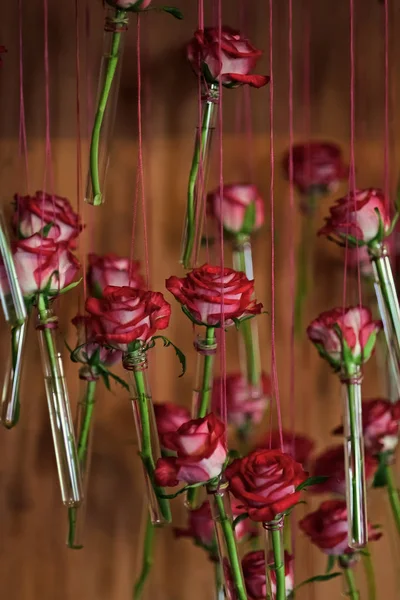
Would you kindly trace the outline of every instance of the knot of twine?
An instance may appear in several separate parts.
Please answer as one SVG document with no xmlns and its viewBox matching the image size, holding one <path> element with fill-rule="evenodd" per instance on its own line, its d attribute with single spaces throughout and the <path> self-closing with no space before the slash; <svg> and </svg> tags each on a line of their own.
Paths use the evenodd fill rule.
<svg viewBox="0 0 400 600">
<path fill-rule="evenodd" d="M 213 495 L 219 494 L 227 490 L 229 486 L 229 482 L 225 480 L 220 480 L 216 485 L 210 484 L 207 487 L 207 493 Z"/>
<path fill-rule="evenodd" d="M 273 521 L 265 522 L 262 523 L 263 528 L 267 531 L 271 532 L 274 531 L 278 531 L 282 529 L 284 524 L 284 517 L 279 518 Z"/>
<path fill-rule="evenodd" d="M 219 101 L 219 88 L 217 85 L 213 84 L 208 88 L 203 91 L 201 98 L 202 101 L 214 104 L 217 104 Z"/>
<path fill-rule="evenodd" d="M 141 351 L 134 351 L 132 352 L 127 352 L 123 357 L 123 366 L 126 370 L 131 371 L 145 371 L 148 367 L 147 360 L 145 352 Z"/>
<path fill-rule="evenodd" d="M 46 317 L 37 324 L 36 327 L 37 330 L 54 329 L 58 329 L 58 317 L 55 315 L 51 315 L 53 316 Z"/>
<path fill-rule="evenodd" d="M 100 377 L 98 370 L 95 366 L 89 366 L 87 365 L 82 367 L 79 371 L 79 379 L 86 381 L 98 381 Z"/>
<path fill-rule="evenodd" d="M 111 18 L 112 17 L 105 17 L 104 32 L 116 33 L 120 33 L 126 31 L 127 31 L 129 21 L 128 17 L 118 17 L 120 18 L 115 17 Z"/>
<path fill-rule="evenodd" d="M 210 342 L 205 339 L 201 338 L 201 339 L 197 338 L 193 343 L 194 347 L 199 354 L 205 356 L 210 356 L 216 354 L 217 350 L 217 342 Z"/>
<path fill-rule="evenodd" d="M 389 256 L 389 254 L 387 246 L 383 243 L 380 243 L 373 247 L 369 247 L 368 250 L 370 257 L 371 261 L 375 261 L 381 258 L 384 258 Z"/>
<path fill-rule="evenodd" d="M 360 373 L 352 376 L 340 376 L 340 381 L 344 384 L 358 385 L 362 383 L 363 377 L 364 376 Z"/>
</svg>

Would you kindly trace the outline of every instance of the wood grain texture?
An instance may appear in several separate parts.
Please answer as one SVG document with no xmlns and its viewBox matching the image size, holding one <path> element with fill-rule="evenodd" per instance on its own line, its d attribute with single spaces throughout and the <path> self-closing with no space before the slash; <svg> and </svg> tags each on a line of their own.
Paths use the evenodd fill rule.
<svg viewBox="0 0 400 600">
<path fill-rule="evenodd" d="M 27 352 L 23 388 L 23 409 L 19 426 L 13 431 L 0 431 L 0 596 L 12 600 L 125 600 L 131 598 L 140 550 L 140 526 L 145 500 L 129 399 L 119 390 L 98 395 L 85 550 L 72 553 L 65 547 L 66 515 L 60 501 L 37 344 L 32 322 Z M 163 291 L 166 276 L 183 273 L 178 261 L 187 184 L 197 112 L 196 82 L 184 60 L 183 46 L 196 26 L 196 2 L 174 1 L 185 13 L 185 21 L 178 22 L 165 15 L 149 14 L 143 19 L 144 149 L 145 183 L 149 222 L 152 287 Z M 84 207 L 84 218 L 88 224 L 78 251 L 115 252 L 125 256 L 130 253 L 137 153 L 135 23 L 133 18 L 127 39 L 116 128 L 105 205 L 100 208 Z M 311 0 L 311 135 L 339 142 L 348 157 L 349 129 L 349 34 L 348 1 Z M 285 424 L 289 423 L 290 280 L 288 250 L 291 238 L 299 239 L 300 220 L 296 215 L 296 232 L 289 231 L 288 183 L 283 180 L 280 161 L 288 143 L 288 2 L 274 2 L 275 145 L 276 271 L 276 327 L 280 396 Z M 376 0 L 356 0 L 356 139 L 357 183 L 360 187 L 383 185 L 383 8 Z M 49 3 L 51 128 L 55 193 L 68 196 L 76 206 L 75 50 L 74 1 Z M 0 72 L 0 161 L 1 201 L 7 212 L 15 191 L 26 191 L 18 148 L 18 57 L 16 4 L 8 3 L 1 9 L 0 42 L 9 48 Z M 341 417 L 340 385 L 305 339 L 296 347 L 296 428 L 316 439 L 318 451 L 334 441 L 329 434 Z M 212 568 L 199 549 L 186 540 L 174 541 L 172 530 L 160 530 L 157 535 L 155 566 L 146 597 L 157 600 L 201 600 L 212 597 Z M 248 178 L 246 156 L 249 151 L 254 155 L 255 180 L 264 194 L 268 215 L 270 170 L 268 90 L 251 91 L 254 138 L 250 149 L 238 131 L 236 114 L 240 90 L 223 92 L 224 136 L 223 150 L 225 182 Z M 24 64 L 31 192 L 43 187 L 44 157 L 43 1 L 24 2 Z M 172 351 L 155 349 L 152 360 L 154 398 L 158 401 L 174 401 L 189 404 L 195 365 L 191 326 L 171 298 L 174 310 L 168 334 L 188 356 L 188 373 L 178 380 L 179 367 Z M 399 548 L 386 500 L 376 490 L 370 496 L 370 517 L 385 528 L 385 537 L 371 548 L 376 566 L 380 600 L 400 599 Z M 82 114 L 85 174 L 87 159 L 87 117 L 92 105 L 101 47 L 102 15 L 100 3 L 91 2 L 86 25 L 84 5 L 80 7 Z M 306 307 L 307 320 L 342 302 L 343 270 L 340 251 L 321 239 L 315 239 L 314 285 Z M 294 92 L 296 140 L 304 136 L 304 2 L 294 2 Z M 398 84 L 400 6 L 393 1 L 391 5 L 391 187 L 397 179 L 397 142 L 400 126 L 395 112 Z M 270 310 L 270 218 L 254 242 L 257 298 Z M 268 2 L 252 0 L 246 5 L 248 37 L 266 53 L 256 71 L 268 73 Z M 325 570 L 326 558 L 299 535 L 296 544 L 298 581 Z M 74 334 L 69 322 L 78 309 L 78 295 L 72 292 L 58 303 L 62 334 L 73 344 Z M 300 591 L 298 600 L 335 600 L 343 594 L 340 580 Z M 365 369 L 364 395 L 370 397 L 384 394 L 384 380 L 374 357 Z M 260 319 L 263 365 L 270 370 L 270 319 L 266 315 Z M 67 361 L 67 378 L 74 407 L 80 395 L 76 366 Z M 238 2 L 223 1 L 224 21 L 232 26 L 240 25 Z M 235 332 L 227 333 L 227 370 L 238 368 Z M 134 238 L 135 257 L 143 259 L 143 238 L 140 214 Z M 4 365 L 8 342 L 4 326 L 1 332 L 0 365 Z M 173 507 L 175 523 L 184 525 L 184 510 L 177 500 Z M 317 229 L 333 197 L 322 202 L 314 224 Z M 218 155 L 214 157 L 209 186 L 218 183 Z M 306 508 L 299 507 L 298 516 L 317 506 L 321 499 L 310 497 Z M 363 600 L 367 598 L 361 565 L 357 568 Z M 350 300 L 356 301 L 356 282 L 349 279 Z M 268 418 L 258 433 L 268 428 Z M 207 18 L 213 14 L 207 2 Z M 226 265 L 231 259 L 227 246 Z"/>
</svg>

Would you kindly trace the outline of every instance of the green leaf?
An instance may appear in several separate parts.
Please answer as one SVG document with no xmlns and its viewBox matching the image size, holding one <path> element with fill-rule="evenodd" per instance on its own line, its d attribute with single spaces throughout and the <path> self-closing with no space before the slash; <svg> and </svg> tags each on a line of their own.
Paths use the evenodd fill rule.
<svg viewBox="0 0 400 600">
<path fill-rule="evenodd" d="M 178 358 L 182 368 L 182 372 L 179 377 L 181 377 L 185 374 L 186 370 L 186 358 L 183 352 L 170 340 L 166 337 L 161 335 L 153 336 L 151 342 L 155 341 L 160 338 L 163 342 L 165 348 L 166 347 L 172 346 L 174 348 L 176 355 Z"/>
<path fill-rule="evenodd" d="M 327 476 L 312 476 L 314 477 L 310 477 L 299 485 L 298 487 L 297 485 L 296 491 L 300 491 L 306 488 L 311 486 L 316 485 L 323 483 L 329 479 L 329 477 Z"/>
<path fill-rule="evenodd" d="M 126 382 L 126 381 L 121 378 L 110 371 L 107 371 L 108 376 L 110 377 L 128 391 L 129 391 L 129 386 Z"/>
<path fill-rule="evenodd" d="M 40 235 L 45 238 L 48 236 L 50 231 L 54 224 L 53 222 L 50 222 L 44 226 L 41 230 Z"/>
<path fill-rule="evenodd" d="M 296 586 L 295 590 L 297 590 L 301 587 L 307 584 L 317 582 L 321 582 L 328 581 L 332 579 L 336 578 L 339 576 L 341 576 L 341 572 L 333 572 L 335 573 L 331 573 L 322 575 L 318 575 L 310 578 L 304 581 L 297 586 Z"/>
<path fill-rule="evenodd" d="M 101 376 L 106 387 L 110 392 L 111 390 L 109 378 L 109 373 L 106 371 L 101 370 Z"/>
<path fill-rule="evenodd" d="M 387 460 L 388 456 L 387 453 L 379 453 L 378 458 L 379 464 L 374 476 L 373 483 L 373 488 L 378 488 L 387 486 L 387 475 L 386 470 Z"/>
<path fill-rule="evenodd" d="M 336 562 L 336 557 L 332 555 L 329 555 L 328 558 L 326 570 L 326 574 L 330 573 L 334 567 Z"/>
<path fill-rule="evenodd" d="M 202 322 L 195 319 L 194 317 L 186 307 L 187 306 L 181 305 L 181 309 L 188 318 L 195 324 L 202 326 L 206 325 L 206 324 Z M 218 325 L 215 326 L 218 327 Z"/>
<path fill-rule="evenodd" d="M 178 8 L 174 7 L 164 6 L 160 9 L 164 12 L 170 14 L 175 18 L 179 20 L 181 20 L 185 17 L 183 17 L 183 14 Z"/>
<path fill-rule="evenodd" d="M 173 499 L 186 492 L 191 489 L 197 488 L 202 486 L 206 484 L 208 482 L 200 482 L 202 483 L 198 483 L 184 486 L 184 487 L 174 494 L 157 494 L 158 497 L 162 499 Z"/>
<path fill-rule="evenodd" d="M 244 513 L 239 515 L 234 519 L 233 524 L 233 529 L 235 530 L 236 527 L 243 521 L 249 517 L 248 513 Z"/>
<path fill-rule="evenodd" d="M 82 281 L 82 278 L 81 278 L 77 281 L 72 283 L 61 290 L 60 291 L 53 294 L 51 293 L 47 294 L 50 296 L 57 296 L 62 295 L 78 286 Z"/>
</svg>

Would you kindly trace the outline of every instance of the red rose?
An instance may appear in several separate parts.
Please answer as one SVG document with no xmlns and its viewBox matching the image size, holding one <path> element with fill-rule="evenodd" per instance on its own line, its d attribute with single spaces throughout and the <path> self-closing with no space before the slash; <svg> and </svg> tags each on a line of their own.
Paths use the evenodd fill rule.
<svg viewBox="0 0 400 600">
<path fill-rule="evenodd" d="M 242 560 L 242 565 L 243 575 L 248 596 L 248 600 L 263 600 L 267 597 L 266 580 L 265 554 L 263 550 L 258 550 L 247 553 Z M 285 573 L 286 597 L 290 596 L 294 587 L 294 557 L 285 551 L 284 559 L 285 563 Z M 276 591 L 276 575 L 275 570 L 270 570 L 273 597 L 275 597 Z M 271 563 L 274 561 L 271 556 Z"/>
<path fill-rule="evenodd" d="M 249 74 L 255 67 L 258 60 L 263 53 L 251 45 L 249 41 L 238 32 L 228 27 L 222 27 L 221 40 L 219 42 L 219 28 L 208 28 L 196 31 L 194 36 L 187 47 L 187 56 L 196 74 L 200 72 L 208 83 L 213 84 L 221 80 L 222 84 L 227 87 L 235 87 L 245 84 L 258 88 L 268 84 L 269 77 L 265 76 Z"/>
<path fill-rule="evenodd" d="M 267 450 L 261 449 L 254 451 L 244 458 L 234 460 L 232 464 L 225 471 L 226 477 L 229 481 L 230 490 L 235 497 L 242 502 L 251 519 L 256 521 L 269 522 L 275 520 L 277 516 L 293 506 L 299 501 L 300 493 L 296 491 L 297 486 L 307 479 L 307 474 L 299 463 L 295 462 L 292 457 L 277 450 Z"/>
<path fill-rule="evenodd" d="M 262 372 L 262 380 L 264 396 L 260 397 L 257 389 L 257 397 L 251 397 L 251 390 L 248 383 L 241 373 L 234 373 L 227 375 L 224 385 L 226 391 L 227 413 L 228 422 L 238 428 L 244 427 L 249 421 L 253 424 L 257 424 L 261 421 L 271 394 L 271 382 L 269 376 Z M 219 415 L 221 408 L 221 378 L 216 378 L 213 383 L 212 402 L 213 412 Z"/>
<path fill-rule="evenodd" d="M 224 318 L 224 325 L 228 326 L 234 323 L 233 319 L 240 319 L 248 315 L 255 315 L 260 313 L 263 306 L 252 299 L 254 292 L 254 281 L 249 281 L 244 273 L 227 268 L 223 269 L 206 264 L 201 267 L 194 269 L 183 278 L 172 276 L 166 280 L 166 287 L 176 298 L 196 322 L 209 326 L 219 326 Z"/>
<path fill-rule="evenodd" d="M 159 486 L 177 486 L 180 480 L 190 484 L 206 482 L 219 476 L 226 459 L 227 451 L 225 440 L 225 425 L 211 413 L 203 418 L 188 421 L 175 432 L 163 434 L 163 443 L 166 449 L 177 452 L 177 457 L 160 458 L 157 463 L 155 474 L 155 480 Z"/>
<path fill-rule="evenodd" d="M 325 554 L 337 556 L 354 553 L 348 546 L 348 528 L 346 502 L 341 500 L 330 500 L 322 503 L 317 511 L 309 514 L 299 522 L 299 526 L 305 534 L 309 536 L 312 542 L 322 550 Z M 381 535 L 368 524 L 369 531 L 368 534 L 369 541 L 374 541 L 380 539 Z"/>
<path fill-rule="evenodd" d="M 348 167 L 344 164 L 340 147 L 332 143 L 320 142 L 311 142 L 309 143 L 294 145 L 292 149 L 293 165 L 293 182 L 299 189 L 302 194 L 312 194 L 314 191 L 320 194 L 325 194 L 335 190 L 338 186 L 340 180 L 347 178 L 348 174 Z M 290 155 L 288 151 L 284 158 L 283 164 L 286 175 L 289 179 L 289 165 Z"/>
<path fill-rule="evenodd" d="M 222 192 L 222 202 L 219 187 L 212 192 L 208 194 L 207 200 L 209 213 L 222 224 L 226 232 L 235 235 L 250 235 L 264 224 L 264 202 L 260 195 L 256 186 L 251 184 L 232 184 L 230 185 L 224 185 Z"/>
<path fill-rule="evenodd" d="M 45 238 L 53 239 L 58 242 L 69 242 L 78 236 L 82 229 L 79 215 L 73 209 L 68 199 L 55 195 L 46 194 L 45 192 L 38 191 L 35 196 L 25 196 L 15 195 L 16 209 L 14 216 L 14 226 L 19 237 L 26 238 L 42 232 L 43 228 L 51 225 Z"/>
<path fill-rule="evenodd" d="M 199 508 L 188 511 L 188 526 L 186 529 L 178 528 L 174 528 L 175 537 L 188 537 L 194 539 L 195 543 L 199 544 L 209 551 L 214 559 L 217 553 L 214 524 L 212 517 L 211 508 L 209 502 L 205 501 Z"/>
<path fill-rule="evenodd" d="M 381 190 L 371 188 L 357 191 L 337 200 L 335 205 L 330 208 L 330 216 L 326 219 L 326 223 L 324 227 L 320 229 L 319 235 L 337 236 L 341 240 L 345 239 L 347 236 L 351 236 L 362 242 L 368 244 L 376 240 L 381 243 L 382 239 L 377 239 L 379 232 L 379 223 L 382 222 L 384 231 L 383 237 L 387 234 L 391 224 L 390 216 L 387 211 L 384 194 Z"/>
<path fill-rule="evenodd" d="M 42 238 L 38 233 L 28 238 L 17 242 L 13 246 L 13 254 L 15 267 L 19 283 L 24 296 L 28 297 L 40 291 L 47 290 L 50 295 L 56 295 L 64 288 L 72 283 L 80 267 L 79 262 L 69 250 L 67 242 L 58 244 L 51 238 Z"/>
<path fill-rule="evenodd" d="M 306 468 L 311 455 L 315 446 L 315 442 L 305 435 L 295 433 L 295 435 L 288 431 L 282 431 L 283 445 L 283 452 L 290 455 L 297 462 Z M 281 449 L 280 433 L 278 429 L 265 436 L 263 440 L 257 444 L 257 448 L 272 449 Z"/>
<path fill-rule="evenodd" d="M 393 403 L 388 400 L 382 399 L 373 399 L 362 403 L 362 416 L 363 432 L 365 447 L 374 455 L 384 452 L 393 452 L 398 444 L 400 429 L 400 401 Z M 343 427 L 341 426 L 333 431 L 336 434 L 343 434 Z"/>
<path fill-rule="evenodd" d="M 161 437 L 165 434 L 177 431 L 181 425 L 190 420 L 191 416 L 189 410 L 185 407 L 172 403 L 161 403 L 159 404 L 154 404 L 154 409 L 158 433 Z"/>
<path fill-rule="evenodd" d="M 137 288 L 144 288 L 144 282 L 139 270 L 141 264 L 137 261 L 130 262 L 129 258 L 123 258 L 111 253 L 103 255 L 98 255 L 91 252 L 88 256 L 88 262 L 89 266 L 87 274 L 87 280 L 91 296 L 99 298 L 103 297 L 104 289 L 109 286 Z"/>
<path fill-rule="evenodd" d="M 345 496 L 346 492 L 345 467 L 345 457 L 343 444 L 329 448 L 316 457 L 312 470 L 312 476 L 324 476 L 329 477 L 326 481 L 310 488 L 315 493 L 323 493 L 330 492 Z M 366 481 L 372 484 L 373 477 L 378 467 L 378 462 L 370 453 L 366 451 L 364 456 L 365 472 Z"/>
<path fill-rule="evenodd" d="M 148 291 L 126 287 L 118 287 L 110 286 L 104 289 L 104 297 L 100 299 L 89 297 L 86 301 L 86 310 L 93 316 L 98 340 L 124 351 L 129 350 L 129 345 L 134 342 L 139 341 L 146 343 L 159 331 L 168 328 L 171 311 L 170 304 L 166 301 L 161 293 Z"/>
<path fill-rule="evenodd" d="M 116 8 L 128 11 L 139 12 L 146 9 L 150 6 L 152 0 L 106 0 L 108 4 Z"/>
<path fill-rule="evenodd" d="M 335 328 L 339 327 L 342 336 L 350 351 L 355 364 L 365 363 L 370 357 L 374 348 L 377 333 L 382 327 L 382 322 L 373 320 L 371 311 L 364 307 L 349 307 L 344 310 L 339 307 L 320 314 L 307 328 L 308 337 L 316 346 L 320 354 L 336 369 L 340 368 L 342 360 L 342 345 Z"/>
<path fill-rule="evenodd" d="M 95 341 L 97 334 L 95 325 L 91 316 L 87 315 L 78 315 L 72 319 L 72 323 L 76 328 L 78 337 L 76 347 L 77 350 L 74 353 L 74 360 L 88 366 L 84 369 L 80 369 L 80 379 L 91 380 L 97 380 L 99 376 L 96 365 L 90 364 L 95 354 L 98 353 L 98 362 L 107 367 L 113 365 L 122 358 L 122 353 L 118 350 L 100 345 Z"/>
</svg>

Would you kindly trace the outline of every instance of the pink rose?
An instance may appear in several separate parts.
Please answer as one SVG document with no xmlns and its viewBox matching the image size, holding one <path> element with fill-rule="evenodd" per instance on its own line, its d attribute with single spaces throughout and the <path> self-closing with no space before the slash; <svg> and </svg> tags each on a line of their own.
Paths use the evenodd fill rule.
<svg viewBox="0 0 400 600">
<path fill-rule="evenodd" d="M 249 281 L 244 273 L 227 268 L 223 269 L 205 264 L 201 267 L 194 269 L 183 278 L 172 276 L 166 280 L 166 287 L 174 296 L 194 322 L 208 326 L 219 326 L 224 318 L 224 326 L 233 325 L 235 319 L 239 320 L 246 316 L 259 314 L 262 309 L 262 305 L 253 300 L 254 288 L 254 281 Z"/>
<path fill-rule="evenodd" d="M 46 290 L 49 295 L 54 296 L 72 283 L 80 267 L 79 262 L 70 251 L 67 243 L 56 243 L 52 238 L 42 238 L 38 233 L 13 244 L 13 253 L 16 272 L 23 295 L 27 297 Z"/>
<path fill-rule="evenodd" d="M 174 528 L 175 537 L 188 537 L 193 539 L 197 545 L 204 547 L 210 554 L 213 559 L 217 559 L 217 549 L 215 535 L 214 523 L 212 517 L 211 508 L 209 502 L 205 501 L 199 508 L 188 511 L 188 526 L 186 529 L 178 528 Z"/>
<path fill-rule="evenodd" d="M 261 51 L 252 46 L 248 40 L 242 36 L 239 32 L 224 26 L 221 33 L 221 42 L 219 42 L 219 28 L 210 28 L 196 31 L 194 36 L 187 47 L 187 56 L 196 74 L 200 72 L 208 83 L 213 84 L 221 80 L 222 84 L 227 87 L 235 87 L 245 84 L 258 88 L 262 87 L 268 83 L 270 77 L 250 74 L 255 67 L 258 60 L 262 55 Z"/>
<path fill-rule="evenodd" d="M 325 194 L 333 191 L 339 186 L 339 181 L 348 177 L 348 167 L 344 164 L 341 150 L 339 146 L 331 143 L 316 141 L 302 144 L 294 145 L 292 149 L 293 163 L 293 183 L 298 187 L 300 192 L 308 195 L 314 193 Z M 289 161 L 290 157 L 289 152 L 285 155 L 283 162 L 285 174 L 289 179 Z"/>
<path fill-rule="evenodd" d="M 156 483 L 161 486 L 177 486 L 180 480 L 190 484 L 206 482 L 219 476 L 221 472 L 227 456 L 227 450 L 225 440 L 225 425 L 211 413 L 205 417 L 189 421 L 182 425 L 176 432 L 168 433 L 163 436 L 163 443 L 166 449 L 177 452 L 177 457 L 160 458 L 157 463 L 155 474 Z"/>
<path fill-rule="evenodd" d="M 344 197 L 337 200 L 336 204 L 330 208 L 330 216 L 326 219 L 326 223 L 324 227 L 320 229 L 319 235 L 335 236 L 341 241 L 350 235 L 357 240 L 369 244 L 375 241 L 381 242 L 390 229 L 391 221 L 385 205 L 385 197 L 381 190 L 370 188 L 371 189 L 357 190 L 355 194 L 351 193 Z M 383 227 L 382 236 L 379 232 L 379 224 L 381 220 Z"/>
<path fill-rule="evenodd" d="M 57 242 L 70 242 L 78 236 L 82 229 L 79 215 L 73 211 L 72 207 L 68 199 L 55 195 L 46 194 L 45 192 L 38 191 L 35 196 L 25 196 L 15 195 L 16 209 L 14 216 L 14 227 L 19 237 L 27 238 L 41 232 L 45 227 L 49 227 L 46 238 L 54 239 Z"/>
<path fill-rule="evenodd" d="M 299 522 L 299 527 L 311 540 L 318 547 L 327 555 L 339 556 L 345 554 L 351 554 L 355 552 L 348 547 L 348 528 L 346 502 L 341 500 L 329 500 L 322 503 L 317 511 L 309 514 Z M 368 537 L 369 541 L 376 541 L 382 536 L 369 524 L 369 528 Z"/>
<path fill-rule="evenodd" d="M 190 420 L 191 416 L 189 410 L 185 407 L 172 403 L 161 403 L 159 404 L 154 404 L 154 409 L 158 433 L 161 437 L 165 434 L 176 432 L 180 426 Z"/>
<path fill-rule="evenodd" d="M 301 464 L 303 468 L 307 468 L 310 457 L 314 449 L 315 445 L 314 441 L 304 435 L 287 431 L 282 431 L 283 445 L 283 452 L 290 455 L 297 462 Z M 275 430 L 270 433 L 267 433 L 262 441 L 257 444 L 257 448 L 274 449 L 280 449 L 281 446 L 279 430 Z"/>
<path fill-rule="evenodd" d="M 237 428 L 241 428 L 247 425 L 249 421 L 254 425 L 259 423 L 262 419 L 269 398 L 271 394 L 271 382 L 269 376 L 262 372 L 262 383 L 264 396 L 260 397 L 257 389 L 257 397 L 251 397 L 251 388 L 249 391 L 249 385 L 241 373 L 236 373 L 227 375 L 225 383 L 228 422 Z M 213 384 L 212 401 L 213 413 L 220 414 L 221 407 L 221 378 L 216 378 Z"/>
<path fill-rule="evenodd" d="M 250 235 L 264 224 L 264 202 L 260 195 L 256 186 L 251 184 L 232 184 L 230 185 L 224 185 L 222 195 L 222 203 L 219 187 L 212 192 L 208 194 L 207 200 L 209 213 L 219 222 L 223 225 L 225 231 L 230 234 L 237 235 Z"/>
<path fill-rule="evenodd" d="M 242 565 L 243 575 L 248 596 L 248 600 L 263 600 L 267 597 L 266 580 L 265 554 L 263 550 L 258 550 L 247 553 L 242 560 Z M 294 557 L 285 551 L 284 559 L 285 563 L 285 571 L 286 597 L 290 597 L 294 587 Z M 271 569 L 271 581 L 273 597 L 275 597 L 276 591 L 276 573 Z M 273 563 L 273 556 L 268 558 Z"/>
<path fill-rule="evenodd" d="M 259 532 L 255 523 L 251 519 L 246 518 L 241 521 L 236 525 L 235 530 L 235 537 L 238 542 L 249 540 L 251 538 L 258 537 Z M 231 495 L 230 497 L 232 513 L 234 519 L 240 515 L 245 513 L 247 511 L 243 506 L 242 502 L 238 500 Z"/>
<path fill-rule="evenodd" d="M 339 307 L 320 314 L 307 328 L 308 337 L 316 346 L 321 356 L 327 360 L 335 369 L 339 369 L 342 361 L 342 343 L 335 328 L 339 328 L 341 335 L 351 354 L 352 361 L 356 364 L 365 363 L 370 357 L 373 351 L 377 334 L 382 327 L 382 322 L 373 320 L 371 311 L 364 307 L 349 307 L 344 310 Z"/>
<path fill-rule="evenodd" d="M 152 0 L 106 0 L 108 4 L 114 7 L 118 8 L 122 10 L 137 12 L 147 9 L 150 5 Z"/>
<path fill-rule="evenodd" d="M 78 337 L 75 350 L 72 357 L 74 361 L 84 364 L 87 367 L 80 369 L 80 378 L 91 381 L 99 379 L 99 373 L 97 367 L 97 362 L 106 367 L 112 366 L 122 358 L 121 351 L 100 345 L 99 343 L 95 341 L 97 333 L 91 316 L 87 315 L 78 315 L 70 321 L 76 328 Z M 97 358 L 96 363 L 92 362 Z"/>
<path fill-rule="evenodd" d="M 90 297 L 86 299 L 86 310 L 94 317 L 93 322 L 98 341 L 105 343 L 124 351 L 129 350 L 129 346 L 135 342 L 140 341 L 146 344 L 158 331 L 168 328 L 171 311 L 171 307 L 161 293 L 123 287 L 116 287 L 110 286 L 104 289 L 104 295 L 101 299 Z"/>
<path fill-rule="evenodd" d="M 363 432 L 365 447 L 374 455 L 384 452 L 393 452 L 397 446 L 399 440 L 400 426 L 400 401 L 393 403 L 388 400 L 378 398 L 366 401 L 362 403 L 362 416 Z M 333 431 L 336 434 L 343 434 L 343 427 L 341 426 Z"/>
<path fill-rule="evenodd" d="M 89 266 L 87 274 L 87 280 L 91 296 L 98 298 L 103 297 L 104 289 L 108 286 L 138 288 L 144 288 L 144 281 L 140 273 L 140 263 L 137 261 L 130 262 L 129 258 L 123 258 L 111 253 L 103 255 L 98 255 L 92 252 L 88 256 L 88 262 Z"/>
</svg>

